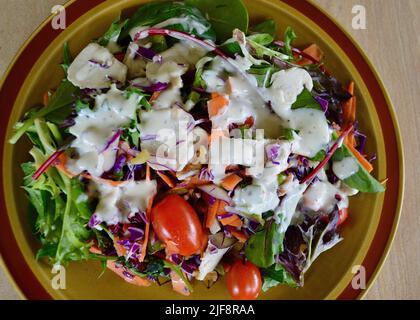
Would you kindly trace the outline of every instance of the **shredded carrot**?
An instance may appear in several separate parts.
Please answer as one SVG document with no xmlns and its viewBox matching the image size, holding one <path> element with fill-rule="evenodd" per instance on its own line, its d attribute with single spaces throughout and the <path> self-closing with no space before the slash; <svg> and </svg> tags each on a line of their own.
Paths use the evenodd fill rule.
<svg viewBox="0 0 420 320">
<path fill-rule="evenodd" d="M 47 106 L 49 101 L 49 94 L 47 91 L 45 94 L 44 92 L 43 101 L 44 106 Z"/>
<path fill-rule="evenodd" d="M 228 105 L 229 101 L 225 96 L 217 93 L 212 93 L 212 99 L 208 101 L 207 106 L 208 104 L 208 108 L 209 118 L 213 117 L 217 115 Z"/>
<path fill-rule="evenodd" d="M 346 146 L 348 147 L 353 154 L 366 170 L 370 173 L 373 169 L 373 167 L 371 163 L 361 154 L 359 152 L 355 147 L 346 141 L 345 142 Z"/>
<path fill-rule="evenodd" d="M 94 254 L 102 254 L 102 252 L 97 246 L 93 245 L 89 248 L 89 251 Z"/>
<path fill-rule="evenodd" d="M 147 163 L 146 166 L 146 175 L 145 179 L 148 181 L 152 180 L 151 179 L 151 174 L 150 167 Z"/>
<path fill-rule="evenodd" d="M 171 271 L 170 274 L 171 279 L 172 287 L 174 291 L 179 293 L 185 296 L 189 296 L 190 294 L 190 290 L 189 292 L 188 288 L 182 279 L 173 271 Z"/>
<path fill-rule="evenodd" d="M 343 118 L 344 126 L 346 126 L 354 123 L 356 119 L 356 98 L 354 95 L 355 86 L 353 81 L 351 81 L 348 86 L 347 91 L 353 96 L 343 104 Z M 346 142 L 347 142 L 353 146 L 356 146 L 356 140 L 352 132 L 346 137 Z"/>
<path fill-rule="evenodd" d="M 139 277 L 140 276 L 132 275 L 132 277 L 127 277 L 125 274 L 125 268 L 121 266 L 117 268 L 115 261 L 109 260 L 107 262 L 107 268 L 114 272 L 126 281 L 131 284 L 138 286 L 149 286 L 152 284 L 151 283 L 148 279 Z"/>
<path fill-rule="evenodd" d="M 354 94 L 354 83 L 355 82 L 351 81 L 347 89 L 347 91 L 353 96 L 343 104 L 343 119 L 346 125 L 354 122 L 356 119 L 356 106 Z"/>
<path fill-rule="evenodd" d="M 228 225 L 236 227 L 240 227 L 242 226 L 242 222 L 238 216 L 237 215 L 233 215 L 231 216 L 226 218 L 220 219 L 220 221 L 224 226 Z"/>
<path fill-rule="evenodd" d="M 125 256 L 127 253 L 127 249 L 122 245 L 117 242 L 121 239 L 119 237 L 115 236 L 114 235 L 113 243 L 118 256 Z"/>
<path fill-rule="evenodd" d="M 209 142 L 208 140 L 209 145 L 213 142 L 217 140 L 222 137 L 227 137 L 229 136 L 229 132 L 227 130 L 217 129 L 213 129 L 211 132 L 211 133 L 208 138 Z"/>
<path fill-rule="evenodd" d="M 222 187 L 227 190 L 230 191 L 234 189 L 238 183 L 242 181 L 242 178 L 239 176 L 235 174 L 231 174 L 223 179 L 221 183 Z"/>
<path fill-rule="evenodd" d="M 313 44 L 303 50 L 301 51 L 315 60 L 317 61 L 321 61 L 323 58 L 324 54 L 320 48 L 315 44 Z M 299 62 L 300 65 L 304 65 L 313 64 L 313 61 L 310 60 L 306 58 L 301 59 Z"/>
<path fill-rule="evenodd" d="M 57 160 L 54 164 L 54 167 L 67 176 L 67 177 L 72 178 L 76 176 L 76 174 L 72 173 L 66 166 L 67 161 L 67 157 L 64 153 L 59 156 Z M 97 180 L 115 187 L 119 186 L 127 182 L 125 181 L 116 181 L 108 179 L 101 178 L 95 177 L 95 180 Z M 81 176 L 86 179 L 91 180 L 94 178 L 88 173 L 82 173 Z"/>
<path fill-rule="evenodd" d="M 150 229 L 150 225 L 151 213 L 154 197 L 151 197 L 149 200 L 148 207 L 146 211 L 146 222 L 144 239 L 141 250 L 141 254 L 139 258 L 139 262 L 143 262 L 146 256 L 147 250 L 147 246 L 149 237 Z"/>
<path fill-rule="evenodd" d="M 152 95 L 149 100 L 149 103 L 151 103 L 158 99 L 159 95 L 160 97 L 161 91 L 155 91 Z"/>
<path fill-rule="evenodd" d="M 175 187 L 175 183 L 173 182 L 171 178 L 159 171 L 156 171 L 156 172 L 161 179 L 170 187 L 172 188 Z"/>
<path fill-rule="evenodd" d="M 247 241 L 248 238 L 243 231 L 238 230 L 234 229 L 231 229 L 230 232 L 234 237 L 238 239 L 238 241 L 243 243 Z"/>
<path fill-rule="evenodd" d="M 221 200 L 216 200 L 214 203 L 209 205 L 206 220 L 206 227 L 209 228 L 213 225 L 216 218 L 217 213 L 219 205 L 219 201 Z"/>
<path fill-rule="evenodd" d="M 220 215 L 226 214 L 227 212 L 225 208 L 228 204 L 227 202 L 220 200 L 218 201 L 217 215 L 219 216 Z"/>
</svg>

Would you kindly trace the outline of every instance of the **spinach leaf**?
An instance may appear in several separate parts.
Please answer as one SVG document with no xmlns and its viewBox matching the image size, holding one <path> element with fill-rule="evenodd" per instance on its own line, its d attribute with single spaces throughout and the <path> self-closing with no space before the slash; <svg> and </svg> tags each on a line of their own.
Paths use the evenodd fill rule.
<svg viewBox="0 0 420 320">
<path fill-rule="evenodd" d="M 249 17 L 247 9 L 241 0 L 187 0 L 186 3 L 199 9 L 210 22 L 215 30 L 218 42 L 220 43 L 232 37 L 232 33 L 234 29 L 239 29 L 246 33 L 247 33 L 249 21 Z"/>
<path fill-rule="evenodd" d="M 219 46 L 220 51 L 221 50 L 228 55 L 233 58 L 238 54 L 242 56 L 243 56 L 243 54 L 240 45 L 235 41 L 229 41 L 229 40 Z"/>
<path fill-rule="evenodd" d="M 291 287 L 298 287 L 298 285 L 290 273 L 280 264 L 275 264 L 268 268 L 260 270 L 263 277 L 264 282 L 262 287 L 263 291 L 267 291 L 269 288 L 274 287 L 280 284 L 285 284 Z"/>
<path fill-rule="evenodd" d="M 173 25 L 165 26 L 165 28 L 187 32 L 203 38 L 215 41 L 216 37 L 215 33 L 210 23 L 206 20 L 198 9 L 188 4 L 178 2 L 162 1 L 157 2 L 152 2 L 140 7 L 137 11 L 128 21 L 122 30 L 117 43 L 126 44 L 129 42 L 129 32 L 134 28 L 141 26 L 153 26 L 172 18 L 181 18 L 185 19 L 185 23 L 174 23 Z"/>
<path fill-rule="evenodd" d="M 282 249 L 282 245 L 284 234 L 279 234 L 278 227 L 274 221 L 270 220 L 265 226 L 262 230 L 257 231 L 254 235 L 249 238 L 247 245 L 245 249 L 245 254 L 247 258 L 253 263 L 259 267 L 265 268 L 270 266 L 275 263 L 275 257 Z"/>
<path fill-rule="evenodd" d="M 322 111 L 322 108 L 318 102 L 312 95 L 310 91 L 308 89 L 304 88 L 302 92 L 298 95 L 296 101 L 293 103 L 292 108 L 293 109 L 306 108 L 317 109 Z"/>
<path fill-rule="evenodd" d="M 263 22 L 250 28 L 250 31 L 254 33 L 266 33 L 272 36 L 273 38 L 276 37 L 277 33 L 277 25 L 275 21 L 271 19 Z"/>
<path fill-rule="evenodd" d="M 343 180 L 345 184 L 352 188 L 359 190 L 360 192 L 373 193 L 377 193 L 385 191 L 385 187 L 378 181 L 363 167 L 347 146 L 343 144 L 340 148 L 337 149 L 332 158 L 333 162 L 342 160 L 347 157 L 351 157 L 357 162 L 359 167 L 358 171 L 349 177 Z"/>
</svg>

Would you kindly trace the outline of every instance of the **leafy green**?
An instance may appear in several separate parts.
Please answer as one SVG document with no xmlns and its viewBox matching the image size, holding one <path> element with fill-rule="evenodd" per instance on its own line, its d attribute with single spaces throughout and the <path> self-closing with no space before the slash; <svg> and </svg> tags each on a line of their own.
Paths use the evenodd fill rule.
<svg viewBox="0 0 420 320">
<path fill-rule="evenodd" d="M 238 42 L 237 41 L 233 41 L 229 40 L 219 46 L 219 49 L 231 57 L 236 57 L 234 56 L 238 54 L 243 56 L 241 48 Z"/>
<path fill-rule="evenodd" d="M 265 33 L 270 34 L 273 38 L 276 37 L 277 33 L 277 25 L 275 21 L 271 19 L 263 22 L 250 28 L 250 31 L 254 33 Z"/>
<path fill-rule="evenodd" d="M 370 174 L 360 163 L 347 146 L 343 144 L 340 148 L 337 149 L 332 158 L 333 162 L 342 160 L 347 157 L 351 157 L 357 162 L 359 167 L 358 171 L 349 177 L 343 180 L 345 184 L 352 188 L 359 190 L 360 192 L 373 193 L 377 193 L 385 191 L 385 187 Z"/>
<path fill-rule="evenodd" d="M 325 157 L 326 156 L 326 152 L 325 150 L 321 150 L 319 151 L 318 151 L 316 155 L 314 157 L 310 158 L 308 158 L 312 161 L 318 162 L 322 161 Z"/>
<path fill-rule="evenodd" d="M 15 125 L 13 134 L 9 141 L 10 144 L 15 144 L 21 137 L 33 124 L 35 119 L 40 118 L 44 118 L 53 122 L 59 123 L 70 114 L 72 110 L 72 106 L 78 98 L 79 93 L 79 89 L 76 87 L 68 80 L 63 80 L 55 93 L 51 98 L 46 106 L 36 111 L 31 111 L 27 113 L 26 118 L 23 122 L 19 122 Z"/>
<path fill-rule="evenodd" d="M 293 103 L 292 108 L 293 109 L 306 108 L 317 109 L 322 111 L 322 109 L 320 105 L 317 101 L 312 95 L 310 91 L 308 89 L 304 88 L 302 92 L 298 95 L 295 102 Z"/>
<path fill-rule="evenodd" d="M 261 65 L 257 66 L 253 65 L 247 72 L 255 76 L 256 79 L 259 87 L 269 87 L 271 83 L 271 78 L 273 74 L 279 70 L 277 67 L 270 65 Z"/>
<path fill-rule="evenodd" d="M 274 40 L 273 36 L 267 33 L 257 33 L 259 34 L 254 34 L 247 37 L 247 39 L 259 44 L 259 45 L 266 46 L 272 43 Z"/>
<path fill-rule="evenodd" d="M 290 141 L 294 140 L 294 133 L 300 133 L 298 132 L 300 131 L 289 128 L 284 128 L 282 129 L 282 133 L 280 137 L 280 138 L 284 140 Z"/>
<path fill-rule="evenodd" d="M 285 284 L 291 287 L 297 287 L 298 285 L 289 272 L 280 264 L 275 264 L 268 268 L 260 270 L 264 281 L 262 290 L 266 292 L 269 288 L 274 287 L 280 284 Z"/>
<path fill-rule="evenodd" d="M 292 58 L 293 58 L 292 46 L 292 42 L 297 38 L 297 36 L 293 29 L 289 26 L 286 30 L 285 32 L 284 39 L 284 45 L 283 49 L 285 54 Z"/>
<path fill-rule="evenodd" d="M 247 33 L 249 21 L 249 17 L 247 9 L 241 0 L 187 0 L 186 3 L 199 9 L 211 24 L 216 33 L 217 39 L 219 43 L 222 42 L 231 37 L 234 29 L 239 29 Z"/>
<path fill-rule="evenodd" d="M 141 26 L 153 26 L 172 18 L 185 18 L 186 23 L 177 23 L 173 25 L 165 26 L 165 28 L 187 32 L 206 39 L 215 40 L 216 36 L 211 24 L 206 20 L 198 9 L 190 5 L 178 2 L 164 1 L 160 1 L 158 2 L 152 2 L 140 7 L 132 17 L 128 21 L 122 30 L 118 42 L 121 44 L 126 44 L 129 40 L 129 32 L 134 28 Z"/>
<path fill-rule="evenodd" d="M 211 57 L 203 57 L 203 58 L 199 60 L 196 64 L 196 70 L 193 85 L 195 87 L 206 89 L 207 86 L 205 81 L 202 79 L 202 75 L 204 71 L 204 69 L 206 65 L 207 64 L 213 60 Z"/>
<path fill-rule="evenodd" d="M 182 270 L 180 266 L 174 264 L 166 260 L 163 261 L 165 267 L 171 269 L 171 271 L 172 271 L 178 275 L 185 284 L 189 291 L 192 292 L 193 290 L 191 283 L 188 280 Z"/>
<path fill-rule="evenodd" d="M 92 232 L 86 228 L 92 212 L 84 187 L 78 177 L 71 179 L 61 174 L 54 168 L 50 168 L 36 180 L 31 179 L 37 168 L 43 164 L 55 149 L 54 135 L 51 129 L 55 127 L 37 118 L 34 122 L 34 129 L 33 134 L 42 146 L 42 150 L 35 146 L 29 151 L 35 161 L 22 164 L 22 169 L 24 174 L 23 187 L 36 214 L 35 225 L 35 230 L 39 235 L 42 246 L 36 258 L 47 257 L 58 263 L 66 263 L 73 260 L 89 259 L 89 248 L 91 244 Z"/>
<path fill-rule="evenodd" d="M 63 62 L 61 65 L 64 71 L 65 75 L 67 75 L 67 73 L 68 69 L 72 62 L 72 59 L 68 43 L 67 41 L 63 46 Z"/>
<path fill-rule="evenodd" d="M 253 263 L 259 267 L 264 268 L 268 267 L 275 263 L 275 257 L 282 249 L 282 242 L 284 235 L 278 232 L 278 227 L 274 221 L 270 220 L 264 227 L 249 238 L 247 245 L 245 249 L 245 254 L 247 258 Z"/>
<path fill-rule="evenodd" d="M 126 26 L 127 22 L 127 20 L 122 21 L 119 19 L 115 21 L 114 21 L 104 35 L 97 40 L 97 43 L 102 46 L 107 47 L 110 43 L 116 43 L 121 33 L 122 29 Z"/>
<path fill-rule="evenodd" d="M 258 58 L 262 59 L 265 57 L 271 58 L 275 57 L 281 60 L 289 58 L 280 52 L 265 46 L 273 41 L 273 37 L 268 34 L 259 34 L 257 35 L 252 35 L 246 38 L 247 43 L 252 49 L 252 54 Z"/>
</svg>

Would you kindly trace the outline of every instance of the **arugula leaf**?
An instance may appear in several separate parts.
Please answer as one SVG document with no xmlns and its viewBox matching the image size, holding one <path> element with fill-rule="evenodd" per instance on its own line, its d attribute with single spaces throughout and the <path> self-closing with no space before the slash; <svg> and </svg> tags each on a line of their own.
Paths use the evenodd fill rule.
<svg viewBox="0 0 420 320">
<path fill-rule="evenodd" d="M 338 148 L 332 157 L 333 162 L 342 160 L 347 157 L 352 157 L 358 164 L 359 170 L 349 177 L 343 180 L 345 184 L 352 188 L 359 190 L 360 192 L 373 193 L 377 193 L 385 191 L 385 187 L 370 174 L 360 163 L 347 146 L 343 144 L 340 148 Z"/>
<path fill-rule="evenodd" d="M 282 249 L 282 243 L 284 234 L 279 234 L 278 227 L 274 221 L 270 220 L 263 229 L 258 231 L 253 235 L 249 239 L 247 245 L 245 249 L 245 254 L 247 258 L 253 263 L 259 267 L 264 268 L 268 267 L 275 263 L 275 257 Z"/>
<path fill-rule="evenodd" d="M 321 110 L 322 112 L 322 108 L 315 98 L 312 95 L 310 91 L 306 88 L 304 88 L 302 92 L 298 95 L 296 101 L 292 104 L 292 109 L 307 108 Z"/>
<path fill-rule="evenodd" d="M 187 0 L 186 3 L 199 9 L 211 24 L 216 33 L 217 39 L 219 43 L 224 41 L 232 37 L 232 33 L 234 29 L 239 29 L 247 33 L 249 21 L 249 17 L 247 9 L 241 0 Z"/>
<path fill-rule="evenodd" d="M 173 29 L 190 33 L 200 37 L 214 41 L 216 37 L 215 33 L 210 23 L 206 20 L 198 9 L 188 4 L 178 2 L 162 1 L 157 2 L 152 2 L 140 7 L 132 17 L 128 21 L 122 29 L 118 42 L 121 44 L 127 44 L 129 40 L 129 32 L 134 28 L 141 26 L 153 26 L 172 18 L 183 18 L 187 19 L 185 24 L 176 24 L 164 27 L 169 29 Z"/>
<path fill-rule="evenodd" d="M 274 287 L 280 284 L 285 284 L 293 288 L 298 287 L 298 285 L 290 273 L 280 264 L 275 264 L 268 268 L 262 269 L 261 272 L 264 280 L 262 290 L 266 292 L 269 288 Z"/>
<path fill-rule="evenodd" d="M 126 25 L 128 20 L 121 21 L 119 18 L 118 20 L 114 21 L 104 35 L 97 40 L 97 43 L 102 46 L 106 47 L 111 43 L 116 43 L 120 35 L 122 30 Z"/>
<path fill-rule="evenodd" d="M 277 25 L 275 21 L 271 19 L 263 22 L 250 28 L 251 33 L 252 32 L 259 33 L 266 33 L 272 36 L 273 38 L 276 37 L 277 33 Z"/>
<path fill-rule="evenodd" d="M 69 81 L 66 79 L 61 82 L 54 95 L 53 94 L 46 106 L 36 111 L 31 111 L 27 116 L 26 120 L 17 123 L 14 128 L 14 132 L 12 136 L 9 140 L 9 143 L 15 144 L 21 137 L 33 124 L 35 119 L 44 117 L 45 119 L 59 124 L 63 120 L 72 112 L 72 106 L 77 99 L 80 90 Z"/>
<path fill-rule="evenodd" d="M 293 29 L 289 26 L 287 28 L 285 32 L 284 39 L 284 47 L 283 49 L 285 53 L 286 54 L 291 58 L 293 59 L 292 45 L 291 45 L 293 41 L 297 38 L 297 36 Z"/>
</svg>

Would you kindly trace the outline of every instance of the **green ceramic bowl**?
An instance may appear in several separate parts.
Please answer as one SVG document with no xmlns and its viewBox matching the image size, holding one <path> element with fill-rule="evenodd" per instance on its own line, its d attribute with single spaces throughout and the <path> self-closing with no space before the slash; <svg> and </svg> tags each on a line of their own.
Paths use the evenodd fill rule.
<svg viewBox="0 0 420 320">
<path fill-rule="evenodd" d="M 245 0 L 252 20 L 275 19 L 281 32 L 290 24 L 299 36 L 297 47 L 316 43 L 325 51 L 327 67 L 344 83 L 354 79 L 357 90 L 358 107 L 357 114 L 360 126 L 369 136 L 367 151 L 378 155 L 374 173 L 380 180 L 388 178 L 387 191 L 382 194 L 362 194 L 351 199 L 350 217 L 342 233 L 344 241 L 320 257 L 306 275 L 304 288 L 296 289 L 280 286 L 261 295 L 261 299 L 350 299 L 359 298 L 367 291 L 351 287 L 354 266 L 363 265 L 366 271 L 367 287 L 371 285 L 387 254 L 396 229 L 401 206 L 403 189 L 403 165 L 401 140 L 394 112 L 391 103 L 375 70 L 354 40 L 324 12 L 311 2 L 291 0 Z M 147 1 L 135 0 L 69 1 L 66 7 L 68 27 L 64 30 L 52 30 L 50 19 L 37 29 L 22 48 L 6 74 L 0 93 L 2 111 L 0 131 L 4 143 L 1 152 L 3 170 L 0 206 L 0 248 L 4 265 L 22 295 L 27 298 L 38 299 L 185 299 L 172 291 L 170 285 L 139 288 L 126 283 L 110 271 L 98 279 L 101 269 L 100 264 L 93 262 L 72 263 L 66 270 L 67 290 L 54 290 L 51 285 L 51 266 L 34 258 L 39 245 L 31 229 L 31 222 L 27 213 L 28 201 L 20 187 L 22 176 L 19 165 L 28 158 L 28 143 L 23 140 L 16 145 L 11 145 L 6 142 L 13 125 L 28 108 L 42 101 L 43 93 L 50 88 L 55 88 L 63 76 L 60 66 L 63 42 L 68 41 L 72 52 L 76 54 L 93 39 L 101 35 L 121 13 L 126 14 Z M 202 284 L 196 284 L 191 299 L 229 299 L 224 282 L 220 281 L 209 290 Z"/>
</svg>

